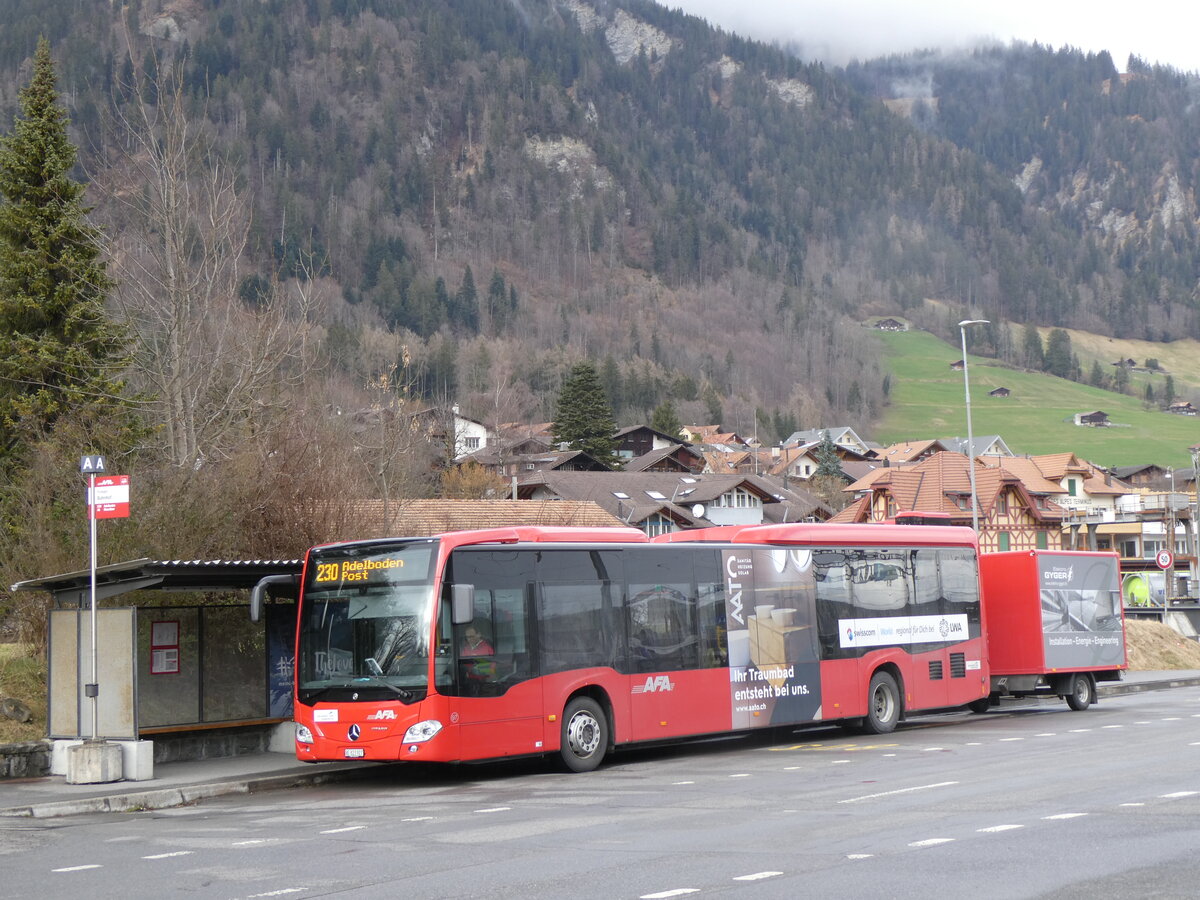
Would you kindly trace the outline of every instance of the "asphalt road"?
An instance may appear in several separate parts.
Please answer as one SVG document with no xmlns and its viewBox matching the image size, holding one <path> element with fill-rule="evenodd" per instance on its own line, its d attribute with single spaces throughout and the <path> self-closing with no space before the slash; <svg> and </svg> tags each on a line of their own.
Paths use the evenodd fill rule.
<svg viewBox="0 0 1200 900">
<path fill-rule="evenodd" d="M 447 768 L 393 768 L 367 780 L 207 801 L 192 808 L 0 823 L 0 893 L 15 897 L 132 897 L 178 895 L 219 898 L 312 897 L 660 898 L 681 897 L 946 897 L 997 898 L 1194 897 L 1200 873 L 1200 687 L 1111 698 L 1081 714 L 1055 702 L 973 716 L 963 712 L 919 719 L 882 738 L 852 737 L 834 729 L 625 752 L 594 774 L 562 775 L 541 762 Z"/>
</svg>

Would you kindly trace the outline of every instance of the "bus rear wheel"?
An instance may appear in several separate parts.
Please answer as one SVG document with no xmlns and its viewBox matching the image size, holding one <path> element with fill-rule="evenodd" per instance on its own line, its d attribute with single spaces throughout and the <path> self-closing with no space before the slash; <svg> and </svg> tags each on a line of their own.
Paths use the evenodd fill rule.
<svg viewBox="0 0 1200 900">
<path fill-rule="evenodd" d="M 871 680 L 868 692 L 867 714 L 862 721 L 862 732 L 870 734 L 885 734 L 894 731 L 898 723 L 900 711 L 900 701 L 899 692 L 895 679 L 887 672 L 877 672 Z"/>
<path fill-rule="evenodd" d="M 596 701 L 588 697 L 576 697 L 567 704 L 562 719 L 560 753 L 564 766 L 571 772 L 585 772 L 594 770 L 600 765 L 606 753 L 608 744 L 608 724 L 604 712 Z"/>
<path fill-rule="evenodd" d="M 1073 676 L 1071 680 L 1066 698 L 1068 704 L 1071 709 L 1077 711 L 1085 711 L 1094 700 L 1095 689 L 1089 676 L 1081 673 Z"/>
</svg>

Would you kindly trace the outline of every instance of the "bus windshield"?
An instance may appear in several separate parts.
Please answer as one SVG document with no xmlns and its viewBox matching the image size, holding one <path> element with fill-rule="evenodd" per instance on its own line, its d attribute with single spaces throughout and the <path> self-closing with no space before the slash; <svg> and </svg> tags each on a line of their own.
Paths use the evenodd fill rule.
<svg viewBox="0 0 1200 900">
<path fill-rule="evenodd" d="M 433 610 L 433 565 L 436 558 L 437 540 L 421 540 L 382 544 L 349 544 L 313 550 L 308 561 L 300 608 L 297 691 L 300 701 L 309 704 L 322 700 L 352 700 L 377 701 L 384 698 L 414 702 L 425 697 L 428 687 L 430 653 L 429 640 Z"/>
</svg>

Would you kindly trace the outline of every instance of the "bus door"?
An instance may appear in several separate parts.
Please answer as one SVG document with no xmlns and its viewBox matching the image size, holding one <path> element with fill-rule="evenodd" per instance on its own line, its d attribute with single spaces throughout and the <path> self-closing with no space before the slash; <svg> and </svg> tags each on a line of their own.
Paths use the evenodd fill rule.
<svg viewBox="0 0 1200 900">
<path fill-rule="evenodd" d="M 480 759 L 543 753 L 543 708 L 542 685 L 533 665 L 531 604 L 533 581 L 528 552 L 465 549 L 456 551 L 447 570 L 446 583 L 469 583 L 475 586 L 474 617 L 468 622 L 451 626 L 449 603 L 445 602 L 439 626 L 440 658 L 445 660 L 438 692 L 457 698 L 451 705 L 452 723 L 458 725 L 463 759 Z"/>
</svg>

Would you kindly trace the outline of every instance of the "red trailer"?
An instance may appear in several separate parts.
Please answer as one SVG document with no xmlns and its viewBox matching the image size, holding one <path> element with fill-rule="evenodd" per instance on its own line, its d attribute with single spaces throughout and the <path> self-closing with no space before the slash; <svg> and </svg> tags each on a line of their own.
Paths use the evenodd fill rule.
<svg viewBox="0 0 1200 900">
<path fill-rule="evenodd" d="M 1096 681 L 1120 681 L 1127 666 L 1126 646 L 1117 553 L 1035 550 L 982 554 L 979 559 L 990 676 L 990 696 L 970 705 L 973 710 L 981 712 L 1004 695 L 1021 696 L 1050 693 L 1065 698 L 1072 709 L 1083 710 L 1096 700 Z"/>
</svg>

